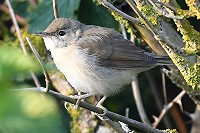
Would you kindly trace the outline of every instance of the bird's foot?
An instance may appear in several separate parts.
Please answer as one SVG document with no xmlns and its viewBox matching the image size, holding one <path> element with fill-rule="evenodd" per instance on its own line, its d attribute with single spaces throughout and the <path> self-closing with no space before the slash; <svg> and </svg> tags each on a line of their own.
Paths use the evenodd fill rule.
<svg viewBox="0 0 200 133">
<path fill-rule="evenodd" d="M 77 99 L 76 104 L 73 107 L 72 104 L 70 104 L 70 107 L 76 110 L 78 107 L 81 100 L 84 99 L 93 95 L 89 93 L 83 94 L 82 95 L 79 92 L 78 95 L 70 95 L 69 97 L 73 98 L 73 99 Z M 66 104 L 65 104 L 66 105 Z M 65 107 L 66 107 L 66 106 Z"/>
<path fill-rule="evenodd" d="M 78 99 L 84 99 L 93 95 L 89 93 L 85 93 L 87 94 L 84 94 L 80 95 L 82 94 L 74 95 L 70 95 L 71 98 Z"/>
<path fill-rule="evenodd" d="M 96 105 L 96 107 L 98 107 L 102 109 L 103 111 L 103 113 L 101 114 L 92 112 L 92 114 L 96 115 L 97 116 L 102 120 L 107 120 L 109 119 L 105 116 L 108 111 L 105 107 L 102 106 L 103 102 L 106 100 L 107 96 L 104 96 Z"/>
</svg>

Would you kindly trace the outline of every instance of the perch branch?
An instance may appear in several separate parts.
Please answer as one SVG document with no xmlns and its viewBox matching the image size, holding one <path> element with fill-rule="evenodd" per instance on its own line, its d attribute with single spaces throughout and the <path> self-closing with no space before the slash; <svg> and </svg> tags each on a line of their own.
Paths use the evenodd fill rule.
<svg viewBox="0 0 200 133">
<path fill-rule="evenodd" d="M 107 111 L 105 114 L 105 116 L 114 121 L 120 121 L 130 126 L 131 126 L 136 129 L 140 130 L 144 132 L 153 133 L 164 133 L 163 131 L 153 128 L 150 126 L 145 124 L 131 119 L 126 117 L 110 111 Z M 48 93 L 55 97 L 59 99 L 70 103 L 75 105 L 77 102 L 78 101 L 68 96 L 66 96 L 60 93 L 50 90 L 46 93 Z M 88 110 L 89 110 L 98 114 L 102 114 L 104 113 L 102 109 L 91 104 L 81 101 L 79 102 L 79 106 Z M 36 91 L 43 92 L 45 92 L 46 88 L 42 87 L 37 88 L 35 87 L 33 88 L 16 89 L 14 90 Z"/>
</svg>

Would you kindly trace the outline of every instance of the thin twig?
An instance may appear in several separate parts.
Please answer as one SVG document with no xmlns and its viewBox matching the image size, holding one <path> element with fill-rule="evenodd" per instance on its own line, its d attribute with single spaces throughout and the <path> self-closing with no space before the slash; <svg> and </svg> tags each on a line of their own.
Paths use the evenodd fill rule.
<svg viewBox="0 0 200 133">
<path fill-rule="evenodd" d="M 39 62 L 43 70 L 44 76 L 45 76 L 46 86 L 46 93 L 49 89 L 49 83 L 50 79 L 49 75 L 45 66 L 45 64 L 42 59 L 41 57 L 33 45 L 28 37 L 26 37 L 26 39 L 31 49 Z"/>
<path fill-rule="evenodd" d="M 162 86 L 163 90 L 164 100 L 165 104 L 167 104 L 167 97 L 166 84 L 165 75 L 162 71 L 161 73 L 162 77 Z"/>
<path fill-rule="evenodd" d="M 162 14 L 164 16 L 168 18 L 175 19 L 183 19 L 183 17 L 181 16 L 175 16 L 174 14 L 170 14 L 163 10 L 159 9 L 155 3 L 154 4 L 153 0 L 147 0 L 150 2 L 148 3 L 152 3 L 151 4 L 154 8 L 156 12 L 157 10 L 157 12 Z"/>
<path fill-rule="evenodd" d="M 171 102 L 164 107 L 159 116 L 156 120 L 152 125 L 155 129 L 160 122 L 164 116 L 169 110 L 169 109 L 173 107 L 173 105 L 179 101 L 185 94 L 186 93 L 184 90 L 178 94 Z"/>
<path fill-rule="evenodd" d="M 27 56 L 27 51 L 25 47 L 25 43 L 24 42 L 20 31 L 19 26 L 17 22 L 15 14 L 13 9 L 9 0 L 6 0 L 6 2 L 8 6 L 11 17 L 15 28 L 20 42 L 20 45 L 25 56 Z M 34 82 L 37 87 L 41 86 L 40 85 L 39 81 L 36 76 L 34 72 L 31 71 L 30 73 Z"/>
<path fill-rule="evenodd" d="M 59 17 L 58 13 L 57 0 L 53 0 L 53 5 L 54 17 L 57 18 Z"/>
<path fill-rule="evenodd" d="M 23 39 L 20 31 L 19 26 L 16 19 L 14 12 L 14 11 L 9 0 L 6 0 L 6 2 L 8 6 L 12 20 L 17 33 L 20 43 L 22 49 L 25 55 L 27 55 L 27 53 Z"/>
<path fill-rule="evenodd" d="M 126 117 L 110 111 L 107 111 L 106 113 L 100 108 L 88 103 L 81 101 L 79 102 L 79 106 L 86 109 L 96 113 L 98 114 L 102 114 L 105 113 L 105 115 L 104 116 L 109 118 L 110 119 L 114 121 L 120 121 L 131 126 L 136 129 L 140 130 L 144 132 L 153 133 L 164 133 L 163 131 L 153 128 L 150 126 L 145 124 L 131 119 Z M 75 105 L 77 102 L 78 101 L 68 96 L 63 95 L 63 94 L 50 90 L 49 89 L 48 93 L 57 98 L 64 101 L 71 103 Z M 36 91 L 43 92 L 47 89 L 43 87 L 36 88 L 36 87 L 32 88 L 16 89 L 14 90 Z"/>
<path fill-rule="evenodd" d="M 34 72 L 31 71 L 31 75 L 34 82 L 36 86 L 37 87 L 41 87 L 41 85 L 37 77 Z"/>
<path fill-rule="evenodd" d="M 147 71 L 146 73 L 145 71 L 145 74 L 149 83 L 149 88 L 150 88 L 154 98 L 155 102 L 156 105 L 157 103 L 158 111 L 161 112 L 163 108 L 163 106 L 161 98 L 161 94 L 160 96 L 157 90 L 158 90 L 158 87 L 154 78 L 152 78 L 151 73 Z M 164 117 L 163 120 L 164 123 L 166 127 L 172 127 L 170 121 L 168 117 Z"/>
<path fill-rule="evenodd" d="M 154 2 L 162 5 L 168 8 L 174 12 L 175 13 L 177 13 L 176 9 L 173 7 L 167 4 L 162 2 L 163 1 L 154 1 Z"/>
<path fill-rule="evenodd" d="M 134 77 L 133 81 L 132 82 L 132 88 L 135 101 L 139 114 L 141 119 L 143 123 L 150 125 L 151 125 L 146 113 L 142 102 L 141 95 L 139 89 L 137 77 Z"/>
<path fill-rule="evenodd" d="M 125 39 L 127 39 L 127 37 L 126 30 L 124 25 L 120 24 L 120 29 L 121 27 L 122 34 Z"/>
<path fill-rule="evenodd" d="M 137 18 L 135 18 L 131 16 L 126 14 L 120 10 L 115 7 L 110 3 L 106 0 L 100 0 L 103 6 L 104 6 L 112 11 L 116 12 L 117 13 L 126 19 L 133 23 L 140 23 L 139 19 Z"/>
</svg>

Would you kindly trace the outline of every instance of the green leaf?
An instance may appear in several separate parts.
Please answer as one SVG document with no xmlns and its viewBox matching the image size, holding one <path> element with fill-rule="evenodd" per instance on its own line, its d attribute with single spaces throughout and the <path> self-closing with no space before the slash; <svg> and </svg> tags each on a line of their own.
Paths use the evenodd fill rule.
<svg viewBox="0 0 200 133">
<path fill-rule="evenodd" d="M 36 9 L 32 11 L 27 19 L 28 19 L 29 25 L 29 32 L 34 32 L 43 31 L 50 23 L 54 18 L 53 9 L 52 0 L 47 0 L 49 1 L 43 0 L 41 2 Z M 80 0 L 59 0 L 61 1 L 57 1 L 58 7 L 58 9 L 59 17 L 74 18 L 76 18 L 75 14 L 74 14 L 77 9 L 78 11 Z"/>
<path fill-rule="evenodd" d="M 21 78 L 27 75 L 30 75 L 30 70 L 35 70 L 39 68 L 37 63 L 33 61 L 33 59 L 29 57 L 24 55 L 21 50 L 21 49 L 13 47 L 0 46 L 0 78 L 1 88 L 3 85 L 3 88 L 8 88 L 12 86 L 13 84 L 13 82 L 11 81 L 18 79 L 16 78 Z"/>
<path fill-rule="evenodd" d="M 79 20 L 84 23 L 87 24 L 97 25 L 111 28 L 116 28 L 114 29 L 118 30 L 119 26 L 117 21 L 116 21 L 108 10 L 101 6 L 96 4 L 91 0 L 82 0 L 80 4 L 80 6 L 78 12 L 78 20 Z"/>
<path fill-rule="evenodd" d="M 42 95 L 38 93 L 34 92 L 30 92 L 26 91 L 27 92 L 17 91 L 7 91 L 3 93 L 0 89 L 0 103 L 1 107 L 0 114 L 0 132 L 7 133 L 64 133 L 69 132 L 69 122 L 68 125 L 68 129 L 66 130 L 65 124 L 68 124 L 66 123 L 62 123 L 60 113 L 56 104 L 56 101 L 51 97 L 46 95 Z"/>
</svg>

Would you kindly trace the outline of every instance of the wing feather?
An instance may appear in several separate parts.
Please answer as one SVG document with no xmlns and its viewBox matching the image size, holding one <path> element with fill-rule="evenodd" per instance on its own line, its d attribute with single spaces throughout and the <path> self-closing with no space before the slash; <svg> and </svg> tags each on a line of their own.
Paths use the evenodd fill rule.
<svg viewBox="0 0 200 133">
<path fill-rule="evenodd" d="M 96 27 L 91 28 L 87 28 L 87 30 L 83 31 L 83 35 L 81 35 L 85 37 L 80 37 L 78 43 L 81 48 L 89 50 L 88 51 L 88 53 L 96 56 L 99 58 L 98 63 L 102 66 L 115 68 L 122 69 L 133 68 L 144 67 L 146 68 L 154 66 L 157 64 L 157 60 L 154 57 L 147 54 L 142 50 L 136 46 L 129 40 L 124 39 L 122 35 L 112 29 L 108 28 L 104 28 L 96 26 Z"/>
</svg>

